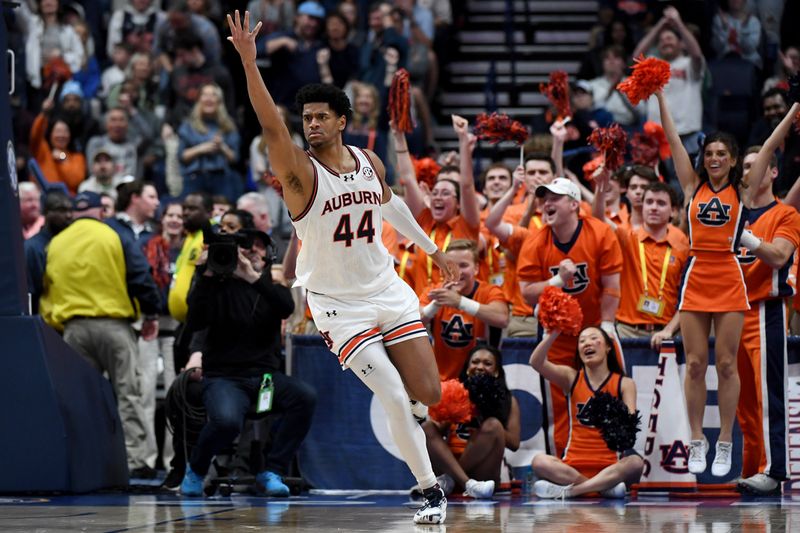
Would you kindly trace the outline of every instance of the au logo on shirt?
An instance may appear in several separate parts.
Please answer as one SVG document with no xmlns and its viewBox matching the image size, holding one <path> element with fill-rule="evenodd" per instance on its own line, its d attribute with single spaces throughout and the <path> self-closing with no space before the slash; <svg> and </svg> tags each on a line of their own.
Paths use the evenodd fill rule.
<svg viewBox="0 0 800 533">
<path fill-rule="evenodd" d="M 469 323 L 465 324 L 461 315 L 455 314 L 447 321 L 442 320 L 442 329 L 441 334 L 442 338 L 447 345 L 454 348 L 463 348 L 469 346 L 474 338 L 473 330 L 475 325 Z"/>
<path fill-rule="evenodd" d="M 717 197 L 713 197 L 709 202 L 698 204 L 699 210 L 696 218 L 704 225 L 715 227 L 723 226 L 730 221 L 730 211 L 732 206 L 729 204 L 723 204 Z"/>
<path fill-rule="evenodd" d="M 574 266 L 576 266 L 576 271 L 571 281 L 566 284 L 562 289 L 566 294 L 578 294 L 587 289 L 589 283 L 588 272 L 588 263 L 579 263 Z M 549 269 L 553 276 L 557 275 L 559 270 L 559 266 L 551 266 Z"/>
</svg>

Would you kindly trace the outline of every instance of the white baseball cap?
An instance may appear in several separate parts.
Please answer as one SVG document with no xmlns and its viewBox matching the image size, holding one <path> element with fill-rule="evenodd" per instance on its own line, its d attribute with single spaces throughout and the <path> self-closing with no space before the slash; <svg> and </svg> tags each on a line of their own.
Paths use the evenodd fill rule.
<svg viewBox="0 0 800 533">
<path fill-rule="evenodd" d="M 544 197 L 546 190 L 559 195 L 566 195 L 578 202 L 581 202 L 581 194 L 577 185 L 570 180 L 565 178 L 555 178 L 550 184 L 544 185 L 540 185 L 536 188 L 535 193 L 537 197 Z"/>
</svg>

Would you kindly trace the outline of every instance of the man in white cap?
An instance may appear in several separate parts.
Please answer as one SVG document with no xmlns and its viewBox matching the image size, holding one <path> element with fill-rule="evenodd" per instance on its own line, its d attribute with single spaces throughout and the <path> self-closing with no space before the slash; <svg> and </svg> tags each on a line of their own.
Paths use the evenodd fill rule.
<svg viewBox="0 0 800 533">
<path fill-rule="evenodd" d="M 613 231 L 603 221 L 580 214 L 580 192 L 577 185 L 565 178 L 556 178 L 550 183 L 536 187 L 536 196 L 542 199 L 542 220 L 548 227 L 530 236 L 523 245 L 518 260 L 518 274 L 522 296 L 534 308 L 543 292 L 549 286 L 559 287 L 578 301 L 583 313 L 582 327 L 599 326 L 615 339 L 614 322 L 620 298 L 620 276 L 623 260 L 619 243 Z M 569 421 L 564 393 L 560 388 L 546 386 L 543 380 L 542 389 L 546 395 L 546 425 L 549 429 L 546 441 L 549 453 L 560 456 L 566 445 Z M 555 364 L 574 365 L 577 337 L 562 333 L 548 352 L 548 359 Z"/>
</svg>

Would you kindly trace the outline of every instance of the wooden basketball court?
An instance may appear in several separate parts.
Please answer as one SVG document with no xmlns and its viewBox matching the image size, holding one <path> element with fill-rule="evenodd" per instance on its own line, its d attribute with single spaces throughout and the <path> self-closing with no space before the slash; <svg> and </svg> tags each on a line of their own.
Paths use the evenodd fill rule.
<svg viewBox="0 0 800 533">
<path fill-rule="evenodd" d="M 612 501 L 590 499 L 564 502 L 538 500 L 535 496 L 499 495 L 489 502 L 450 497 L 446 524 L 442 526 L 415 526 L 411 519 L 417 504 L 404 495 L 368 493 L 319 494 L 312 492 L 285 499 L 240 496 L 188 499 L 169 494 L 133 495 L 119 493 L 76 496 L 0 496 L 0 532 L 166 532 L 190 530 L 197 532 L 257 531 L 290 532 L 363 531 L 397 532 L 414 531 L 447 531 L 463 533 L 482 531 L 515 532 L 581 532 L 585 533 L 640 532 L 800 532 L 800 495 L 757 499 L 740 497 L 697 500 L 650 497 Z"/>
</svg>

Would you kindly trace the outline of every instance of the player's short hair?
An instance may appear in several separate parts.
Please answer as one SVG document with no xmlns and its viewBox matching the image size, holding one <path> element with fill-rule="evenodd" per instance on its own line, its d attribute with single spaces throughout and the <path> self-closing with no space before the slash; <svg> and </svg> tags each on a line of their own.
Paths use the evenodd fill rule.
<svg viewBox="0 0 800 533">
<path fill-rule="evenodd" d="M 448 245 L 445 251 L 445 253 L 452 251 L 467 251 L 471 252 L 476 266 L 479 262 L 479 256 L 477 243 L 475 241 L 468 239 L 453 239 Z"/>
<path fill-rule="evenodd" d="M 679 201 L 678 196 L 676 192 L 672 187 L 665 183 L 660 181 L 656 181 L 646 185 L 643 197 L 649 192 L 664 192 L 668 194 L 671 204 L 672 208 L 679 206 Z"/>
<path fill-rule="evenodd" d="M 302 114 L 304 105 L 308 103 L 327 103 L 334 112 L 339 116 L 344 116 L 348 122 L 352 117 L 352 110 L 350 101 L 345 92 L 333 85 L 327 84 L 308 84 L 301 88 L 297 94 L 295 100 L 298 113 Z"/>
</svg>

